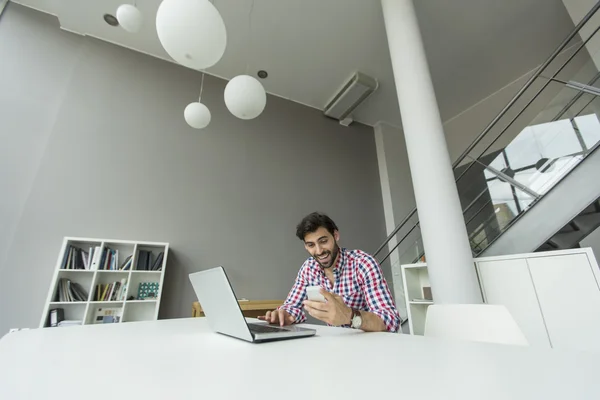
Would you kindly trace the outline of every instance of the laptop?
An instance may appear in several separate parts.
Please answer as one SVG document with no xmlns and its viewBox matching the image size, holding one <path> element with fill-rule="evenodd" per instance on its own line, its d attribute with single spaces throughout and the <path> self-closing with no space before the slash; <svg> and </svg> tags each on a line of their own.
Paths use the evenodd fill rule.
<svg viewBox="0 0 600 400">
<path fill-rule="evenodd" d="M 247 323 L 225 271 L 223 267 L 217 267 L 207 270 L 191 274 L 189 278 L 211 328 L 215 332 L 250 342 L 262 342 L 313 336 L 317 333 L 315 329 L 302 328 L 292 325 L 283 327 L 265 324 Z"/>
</svg>

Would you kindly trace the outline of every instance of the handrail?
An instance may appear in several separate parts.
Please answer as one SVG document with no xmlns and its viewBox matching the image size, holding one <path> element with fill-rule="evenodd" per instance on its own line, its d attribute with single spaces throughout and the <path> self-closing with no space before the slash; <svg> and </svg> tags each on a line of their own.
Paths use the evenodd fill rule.
<svg viewBox="0 0 600 400">
<path fill-rule="evenodd" d="M 466 157 L 481 141 L 493 127 L 508 111 L 519 99 L 524 93 L 550 64 L 564 49 L 573 38 L 578 34 L 581 29 L 594 15 L 600 8 L 600 0 L 594 6 L 575 27 L 574 29 L 560 45 L 536 71 L 528 80 L 509 102 L 487 126 L 459 157 L 453 164 L 453 168 L 456 168 Z M 570 59 L 564 64 L 566 65 Z"/>
<path fill-rule="evenodd" d="M 453 170 L 460 165 L 469 154 L 483 139 L 500 120 L 541 75 L 544 70 L 556 59 L 583 27 L 596 13 L 600 8 L 600 1 L 598 1 L 573 29 L 573 30 L 543 63 L 538 67 L 534 73 L 508 103 L 484 129 L 459 157 L 452 165 Z M 375 258 L 381 251 L 395 236 L 400 230 L 417 211 L 416 206 L 395 228 L 385 240 L 373 254 Z M 599 27 L 584 41 L 569 59 L 568 58 L 554 75 L 554 77 L 563 69 L 600 28 Z M 414 224 L 409 233 L 406 234 L 383 259 L 384 262 L 406 237 L 418 224 L 418 222 Z M 522 112 L 515 117 L 499 136 L 501 136 Z M 463 171 L 454 181 L 458 181 L 467 171 Z M 524 106 L 523 110 L 529 107 L 533 99 Z M 498 139 L 497 137 L 492 143 L 486 147 L 486 151 Z M 546 87 L 548 83 L 537 93 L 535 97 Z"/>
</svg>

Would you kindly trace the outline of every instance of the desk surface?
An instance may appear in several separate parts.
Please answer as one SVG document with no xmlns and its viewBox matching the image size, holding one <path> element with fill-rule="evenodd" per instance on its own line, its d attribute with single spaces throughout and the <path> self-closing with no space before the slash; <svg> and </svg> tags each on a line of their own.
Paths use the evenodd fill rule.
<svg viewBox="0 0 600 400">
<path fill-rule="evenodd" d="M 286 399 L 365 399 L 374 398 L 421 399 L 599 399 L 600 385 L 598 355 L 590 353 L 570 353 L 552 350 L 452 341 L 385 333 L 368 333 L 342 328 L 317 327 L 318 337 L 258 344 L 252 344 L 210 332 L 205 318 L 184 319 L 91 326 L 40 329 L 7 334 L 0 341 L 0 399 L 63 399 L 69 397 L 91 399 L 199 399 L 248 399 L 281 396 Z"/>
</svg>

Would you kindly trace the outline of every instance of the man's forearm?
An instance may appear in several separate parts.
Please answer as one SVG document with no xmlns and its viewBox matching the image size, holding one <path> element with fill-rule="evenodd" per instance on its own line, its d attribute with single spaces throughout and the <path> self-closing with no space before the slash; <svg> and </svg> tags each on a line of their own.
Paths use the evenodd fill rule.
<svg viewBox="0 0 600 400">
<path fill-rule="evenodd" d="M 361 311 L 362 323 L 360 329 L 367 332 L 376 332 L 387 331 L 386 325 L 381 318 L 377 315 L 373 313 L 365 311 Z"/>
</svg>

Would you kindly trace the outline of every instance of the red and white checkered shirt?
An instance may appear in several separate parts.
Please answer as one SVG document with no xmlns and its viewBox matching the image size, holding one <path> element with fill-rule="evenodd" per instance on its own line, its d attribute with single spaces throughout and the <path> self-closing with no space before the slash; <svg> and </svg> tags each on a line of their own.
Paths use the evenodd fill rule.
<svg viewBox="0 0 600 400">
<path fill-rule="evenodd" d="M 361 250 L 352 250 L 340 249 L 340 256 L 333 270 L 335 281 L 332 285 L 323 270 L 313 257 L 308 258 L 303 264 L 298 274 L 294 284 L 285 302 L 281 307 L 296 319 L 296 324 L 305 321 L 306 317 L 302 303 L 307 297 L 306 286 L 320 286 L 326 290 L 342 297 L 344 302 L 347 306 L 372 313 L 380 317 L 385 324 L 386 328 L 389 332 L 397 332 L 400 326 L 400 318 L 388 286 L 380 267 L 374 258 Z"/>
</svg>

